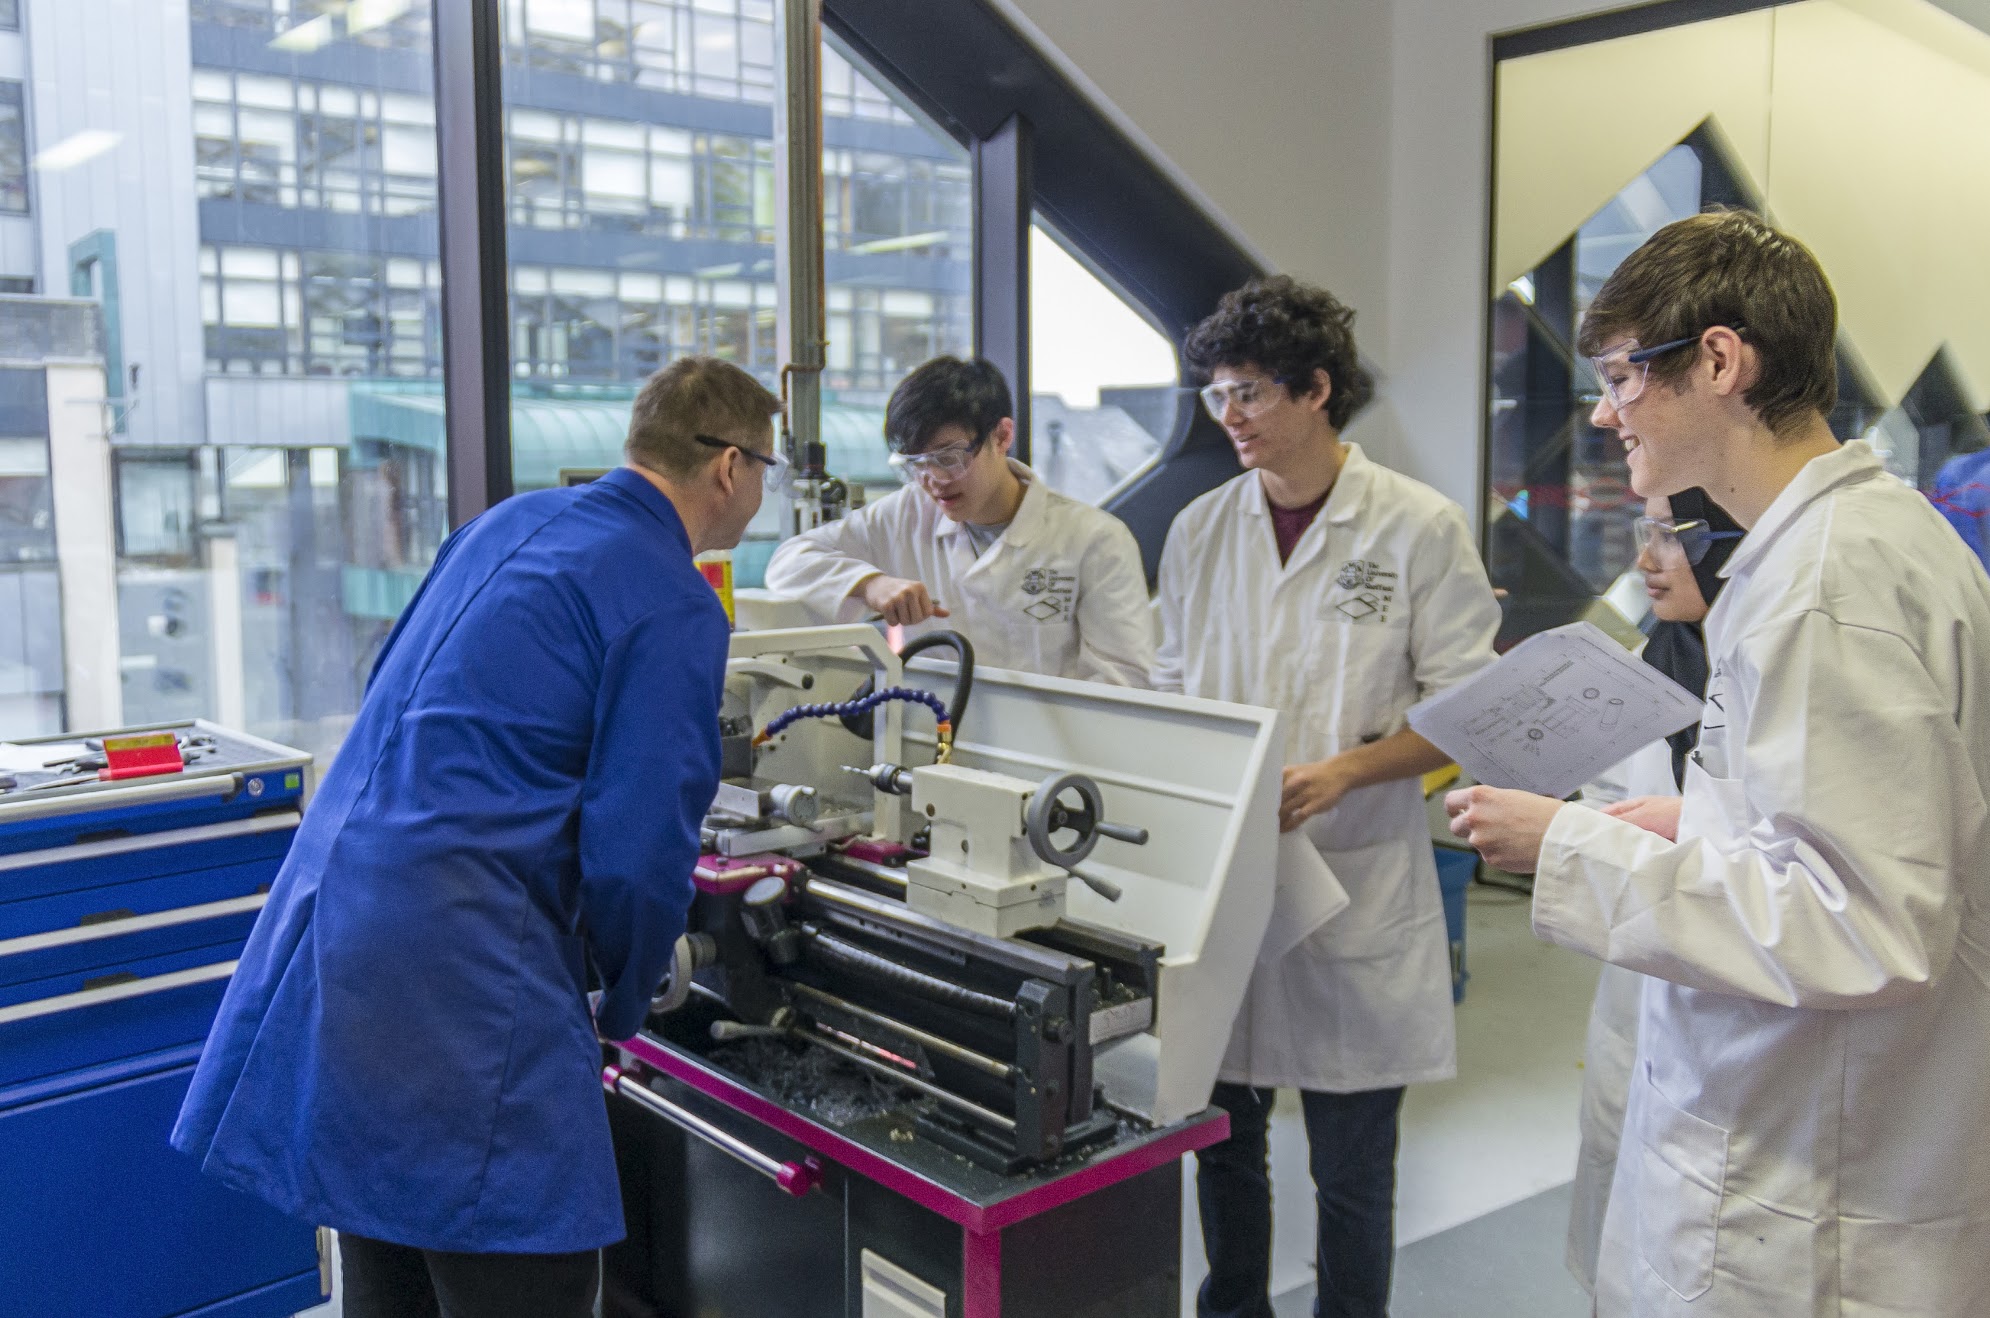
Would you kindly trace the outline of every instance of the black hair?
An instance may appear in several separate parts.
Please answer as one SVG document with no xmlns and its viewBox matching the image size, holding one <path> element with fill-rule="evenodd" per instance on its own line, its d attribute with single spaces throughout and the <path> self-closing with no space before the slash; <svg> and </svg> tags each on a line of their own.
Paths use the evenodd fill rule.
<svg viewBox="0 0 1990 1318">
<path fill-rule="evenodd" d="M 1272 375 L 1296 396 L 1311 391 L 1315 369 L 1325 370 L 1332 386 L 1326 408 L 1328 422 L 1339 431 L 1374 394 L 1373 378 L 1360 362 L 1352 328 L 1355 312 L 1326 290 L 1281 275 L 1254 280 L 1222 297 L 1216 311 L 1190 331 L 1182 351 L 1192 370 L 1205 381 L 1220 367 L 1256 367 Z"/>
<path fill-rule="evenodd" d="M 1011 392 L 999 368 L 984 358 L 965 359 L 942 355 L 921 365 L 904 378 L 892 393 L 886 408 L 884 433 L 889 448 L 896 453 L 917 453 L 929 444 L 937 431 L 953 423 L 965 427 L 977 449 L 1001 422 L 1013 415 Z"/>
</svg>

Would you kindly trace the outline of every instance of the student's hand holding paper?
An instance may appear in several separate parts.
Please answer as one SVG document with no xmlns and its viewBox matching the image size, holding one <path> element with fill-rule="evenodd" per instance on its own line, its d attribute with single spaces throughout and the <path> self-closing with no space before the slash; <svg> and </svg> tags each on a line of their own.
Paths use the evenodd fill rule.
<svg viewBox="0 0 1990 1318">
<path fill-rule="evenodd" d="M 1542 842 L 1557 813 L 1567 805 L 1563 801 L 1522 791 L 1479 786 L 1452 791 L 1444 799 L 1451 833 L 1469 842 L 1490 865 L 1513 874 L 1531 874 L 1536 870 Z"/>
</svg>

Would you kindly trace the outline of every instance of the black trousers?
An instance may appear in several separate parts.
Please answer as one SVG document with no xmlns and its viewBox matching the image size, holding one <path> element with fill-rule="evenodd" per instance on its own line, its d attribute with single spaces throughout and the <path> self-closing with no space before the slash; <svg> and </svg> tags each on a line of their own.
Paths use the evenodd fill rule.
<svg viewBox="0 0 1990 1318">
<path fill-rule="evenodd" d="M 599 1251 L 564 1254 L 487 1254 L 428 1251 L 341 1233 L 339 1239 L 343 1279 L 343 1315 L 347 1318 L 591 1318 L 599 1282 Z"/>
<path fill-rule="evenodd" d="M 1398 1120 L 1404 1089 L 1396 1088 L 1347 1094 L 1301 1091 L 1318 1220 L 1316 1247 L 1318 1294 L 1315 1318 L 1386 1318 L 1393 1258 L 1393 1219 Z M 1275 1091 L 1218 1083 L 1211 1102 L 1231 1116 L 1229 1139 L 1197 1152 L 1197 1196 L 1209 1273 L 1198 1294 L 1197 1318 L 1274 1318 L 1268 1292 L 1272 1227 L 1267 1131 Z"/>
</svg>

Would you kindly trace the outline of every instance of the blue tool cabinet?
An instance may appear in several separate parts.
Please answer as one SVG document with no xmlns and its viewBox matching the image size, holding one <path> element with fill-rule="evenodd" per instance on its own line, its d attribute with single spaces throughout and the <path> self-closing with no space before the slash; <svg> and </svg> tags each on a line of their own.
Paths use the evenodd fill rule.
<svg viewBox="0 0 1990 1318">
<path fill-rule="evenodd" d="M 279 1318 L 319 1304 L 325 1291 L 316 1231 L 210 1179 L 168 1144 L 169 1133 L 236 959 L 301 820 L 308 755 L 198 722 L 147 728 L 199 740 L 199 754 L 182 773 L 114 782 L 34 787 L 32 777 L 0 795 L 0 1318 Z"/>
</svg>

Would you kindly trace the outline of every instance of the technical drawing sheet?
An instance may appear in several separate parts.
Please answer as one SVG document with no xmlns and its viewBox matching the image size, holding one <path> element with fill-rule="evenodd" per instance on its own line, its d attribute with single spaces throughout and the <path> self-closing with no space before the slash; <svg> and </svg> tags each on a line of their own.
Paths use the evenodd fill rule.
<svg viewBox="0 0 1990 1318">
<path fill-rule="evenodd" d="M 1533 635 L 1475 677 L 1411 708 L 1409 726 L 1448 754 L 1481 783 L 1564 798 L 1642 746 L 1693 724 L 1700 718 L 1702 700 L 1643 662 L 1591 623 L 1579 622 Z"/>
</svg>

